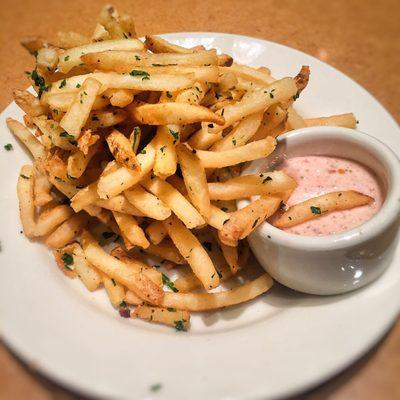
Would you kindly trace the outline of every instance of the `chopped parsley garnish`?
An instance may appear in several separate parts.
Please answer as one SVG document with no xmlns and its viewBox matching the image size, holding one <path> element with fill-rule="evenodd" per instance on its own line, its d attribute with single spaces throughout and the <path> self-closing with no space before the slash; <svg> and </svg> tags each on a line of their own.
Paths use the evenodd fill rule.
<svg viewBox="0 0 400 400">
<path fill-rule="evenodd" d="M 4 145 L 4 149 L 7 151 L 9 151 L 13 150 L 13 148 L 12 144 L 8 143 L 9 144 Z"/>
<path fill-rule="evenodd" d="M 139 153 L 142 154 L 146 154 L 146 150 L 144 149 Z"/>
<path fill-rule="evenodd" d="M 150 79 L 150 75 L 147 71 L 137 70 L 132 70 L 129 74 L 132 76 L 142 76 L 142 80 L 146 80 Z"/>
<path fill-rule="evenodd" d="M 221 116 L 225 115 L 224 114 L 224 107 L 221 112 Z"/>
<path fill-rule="evenodd" d="M 137 140 L 139 135 L 140 135 L 141 131 L 139 127 L 135 126 L 137 127 L 134 127 L 133 132 L 133 136 L 132 149 L 135 149 Z"/>
<path fill-rule="evenodd" d="M 65 131 L 64 131 L 62 132 L 61 132 L 59 136 L 62 137 L 63 137 L 71 139 L 75 139 L 75 137 L 74 136 L 69 134 Z"/>
<path fill-rule="evenodd" d="M 171 312 L 175 312 L 176 310 L 176 308 L 170 307 L 169 308 L 168 306 L 167 311 Z"/>
<path fill-rule="evenodd" d="M 63 79 L 60 84 L 59 87 L 60 89 L 66 86 L 66 79 Z"/>
<path fill-rule="evenodd" d="M 255 228 L 259 220 L 259 218 L 258 218 L 253 222 L 252 229 Z"/>
<path fill-rule="evenodd" d="M 235 147 L 237 142 L 235 138 L 234 139 L 233 137 L 232 142 Z"/>
<path fill-rule="evenodd" d="M 112 277 L 111 280 L 114 287 L 116 286 L 116 283 L 114 279 Z"/>
<path fill-rule="evenodd" d="M 225 212 L 228 212 L 228 208 L 226 207 L 221 207 L 221 210 Z"/>
<path fill-rule="evenodd" d="M 212 243 L 207 241 L 205 241 L 202 243 L 205 248 L 209 251 L 212 251 Z"/>
<path fill-rule="evenodd" d="M 127 307 L 127 303 L 124 301 L 122 301 L 119 305 L 119 307 Z"/>
<path fill-rule="evenodd" d="M 39 89 L 38 95 L 39 99 L 40 99 L 43 93 L 49 89 L 49 86 L 46 86 L 46 84 L 45 80 L 42 76 L 38 74 L 37 70 L 36 69 L 29 73 L 28 73 L 34 82 L 34 83 Z"/>
<path fill-rule="evenodd" d="M 82 85 L 78 83 L 76 86 L 76 88 L 80 88 L 81 86 Z"/>
<path fill-rule="evenodd" d="M 157 383 L 150 386 L 150 391 L 152 392 L 156 392 L 160 390 L 162 388 L 162 384 L 161 383 Z"/>
<path fill-rule="evenodd" d="M 70 270 L 72 270 L 71 266 L 74 264 L 74 260 L 72 255 L 67 253 L 64 253 L 62 257 L 62 260 L 64 264 L 64 267 Z"/>
<path fill-rule="evenodd" d="M 135 59 L 138 61 L 142 60 L 141 59 L 138 55 L 135 55 Z"/>
<path fill-rule="evenodd" d="M 174 321 L 176 331 L 180 331 L 184 330 L 184 322 L 186 322 L 186 320 L 184 319 L 176 321 Z"/>
<path fill-rule="evenodd" d="M 269 176 L 267 176 L 267 177 L 263 179 L 262 183 L 264 183 L 268 181 L 271 181 L 273 179 Z"/>
<path fill-rule="evenodd" d="M 293 97 L 293 99 L 294 101 L 298 99 L 300 95 L 300 91 L 299 89 Z"/>
<path fill-rule="evenodd" d="M 104 239 L 108 239 L 112 237 L 113 235 L 114 237 L 114 232 L 110 232 L 104 231 L 106 232 L 102 232 L 102 235 Z"/>
<path fill-rule="evenodd" d="M 96 115 L 92 115 L 91 120 L 94 121 L 99 121 L 99 117 Z"/>
<path fill-rule="evenodd" d="M 173 144 L 175 144 L 180 138 L 179 132 L 177 132 L 171 129 L 169 129 L 169 133 L 173 136 L 174 139 Z"/>
<path fill-rule="evenodd" d="M 168 91 L 167 90 L 166 95 L 168 98 L 172 98 L 173 97 L 171 93 Z"/>
<path fill-rule="evenodd" d="M 20 178 L 21 177 L 28 180 L 29 179 L 31 178 L 23 174 L 20 174 Z"/>
<path fill-rule="evenodd" d="M 175 288 L 174 283 L 170 280 L 168 276 L 163 273 L 162 274 L 162 281 L 164 285 L 165 285 L 174 292 L 178 292 L 178 290 L 179 289 Z"/>
<path fill-rule="evenodd" d="M 162 146 L 160 149 L 161 153 L 164 153 L 164 151 L 166 148 L 166 146 Z"/>
<path fill-rule="evenodd" d="M 64 61 L 68 61 L 70 57 L 69 55 L 68 55 L 64 57 Z"/>
<path fill-rule="evenodd" d="M 310 208 L 312 213 L 315 214 L 319 215 L 320 213 L 321 215 L 321 209 L 319 207 L 311 206 Z"/>
<path fill-rule="evenodd" d="M 213 128 L 215 126 L 211 123 L 209 124 L 208 125 L 209 128 Z"/>
</svg>

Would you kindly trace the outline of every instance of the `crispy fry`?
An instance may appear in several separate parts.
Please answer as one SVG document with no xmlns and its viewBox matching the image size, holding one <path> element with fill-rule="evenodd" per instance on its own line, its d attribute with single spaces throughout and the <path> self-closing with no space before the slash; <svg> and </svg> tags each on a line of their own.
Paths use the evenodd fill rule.
<svg viewBox="0 0 400 400">
<path fill-rule="evenodd" d="M 101 272 L 101 279 L 108 296 L 111 303 L 114 308 L 118 308 L 123 302 L 125 298 L 125 295 L 126 291 L 123 285 L 116 281 L 112 278 L 109 277 L 105 274 Z"/>
<path fill-rule="evenodd" d="M 73 215 L 73 210 L 69 206 L 65 205 L 59 205 L 52 208 L 48 209 L 41 213 L 37 219 L 36 226 L 35 225 L 34 235 L 38 237 L 44 236 L 50 233 L 55 230 L 58 226 L 66 220 Z"/>
<path fill-rule="evenodd" d="M 52 186 L 47 177 L 45 173 L 37 166 L 35 166 L 34 171 L 34 205 L 38 207 L 43 206 L 47 204 L 53 200 L 53 198 L 50 193 Z"/>
<path fill-rule="evenodd" d="M 130 249 L 137 245 L 143 248 L 146 248 L 150 245 L 142 229 L 138 224 L 136 220 L 132 215 L 120 213 L 114 210 L 113 212 L 114 217 L 119 227 L 127 249 Z"/>
<path fill-rule="evenodd" d="M 189 326 L 190 320 L 190 314 L 186 311 L 177 310 L 173 308 L 166 308 L 152 307 L 144 305 L 140 305 L 131 313 L 131 317 L 143 319 L 152 322 L 156 322 L 164 324 L 170 326 L 174 327 L 178 330 L 187 330 Z"/>
<path fill-rule="evenodd" d="M 153 222 L 149 224 L 145 230 L 146 233 L 151 242 L 155 245 L 157 245 L 163 241 L 163 240 L 167 235 L 168 234 L 162 222 L 160 221 L 153 221 Z"/>
<path fill-rule="evenodd" d="M 168 126 L 159 126 L 157 129 L 157 133 L 154 140 L 156 151 L 155 163 L 153 168 L 154 174 L 158 176 L 163 179 L 165 179 L 169 176 L 174 174 L 176 170 L 177 162 L 177 156 L 175 146 L 179 141 L 180 134 L 179 133 L 179 126 L 175 125 L 170 125 Z"/>
<path fill-rule="evenodd" d="M 16 103 L 24 112 L 30 116 L 35 117 L 46 113 L 46 107 L 43 106 L 38 98 L 29 92 L 25 90 L 26 91 L 18 90 L 13 90 L 13 96 Z"/>
<path fill-rule="evenodd" d="M 163 125 L 176 124 L 178 125 L 196 123 L 194 122 L 208 121 L 213 122 L 219 125 L 224 125 L 225 121 L 223 116 L 214 113 L 208 109 L 202 106 L 182 103 L 174 103 L 146 104 L 131 108 L 130 111 L 133 118 L 141 124 L 156 125 Z"/>
<path fill-rule="evenodd" d="M 19 206 L 20 218 L 25 236 L 31 238 L 35 236 L 35 217 L 34 194 L 34 168 L 30 165 L 25 165 L 21 168 L 17 186 L 17 193 L 19 202 Z"/>
<path fill-rule="evenodd" d="M 121 133 L 115 129 L 108 135 L 106 140 L 109 148 L 115 159 L 118 163 L 132 170 L 140 169 L 136 156 L 132 148 L 128 138 L 127 138 Z"/>
<path fill-rule="evenodd" d="M 353 113 L 348 113 L 346 114 L 334 115 L 327 117 L 312 118 L 304 120 L 307 126 L 338 126 L 356 129 L 357 125 L 356 119 Z"/>
<path fill-rule="evenodd" d="M 281 200 L 279 197 L 260 197 L 259 199 L 254 201 L 247 206 L 234 212 L 230 216 L 230 218 L 219 233 L 219 239 L 228 246 L 236 246 L 238 241 L 246 237 L 263 222 L 269 217 L 275 213 L 279 207 Z"/>
<path fill-rule="evenodd" d="M 146 216 L 138 208 L 133 205 L 128 200 L 124 195 L 120 194 L 111 198 L 107 200 L 103 199 L 98 199 L 93 203 L 98 206 L 109 210 L 140 217 Z"/>
<path fill-rule="evenodd" d="M 193 234 L 185 226 L 179 219 L 172 215 L 168 220 L 164 221 L 164 226 L 175 245 L 191 267 L 197 277 L 206 289 L 211 289 L 217 287 L 219 284 L 219 277 L 212 262 L 207 253 Z"/>
<path fill-rule="evenodd" d="M 316 197 L 307 200 L 291 207 L 275 222 L 275 226 L 282 228 L 290 227 L 312 219 L 317 218 L 329 212 L 348 209 L 368 204 L 375 200 L 371 197 L 352 190 L 348 191 L 344 191 L 332 192 Z"/>
</svg>

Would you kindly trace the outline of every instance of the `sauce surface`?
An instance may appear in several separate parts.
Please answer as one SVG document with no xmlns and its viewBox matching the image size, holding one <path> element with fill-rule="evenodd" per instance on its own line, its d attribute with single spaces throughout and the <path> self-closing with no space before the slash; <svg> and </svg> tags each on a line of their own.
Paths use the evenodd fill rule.
<svg viewBox="0 0 400 400">
<path fill-rule="evenodd" d="M 317 236 L 334 234 L 350 230 L 362 224 L 371 218 L 381 208 L 384 198 L 383 193 L 375 175 L 366 167 L 354 161 L 346 159 L 322 156 L 303 156 L 287 159 L 277 168 L 283 171 L 296 180 L 298 185 L 286 203 L 289 207 L 298 203 L 329 192 L 341 190 L 355 190 L 375 198 L 374 202 L 368 205 L 357 207 L 352 209 L 332 212 L 310 221 L 288 228 L 283 229 L 290 233 L 307 236 Z"/>
</svg>

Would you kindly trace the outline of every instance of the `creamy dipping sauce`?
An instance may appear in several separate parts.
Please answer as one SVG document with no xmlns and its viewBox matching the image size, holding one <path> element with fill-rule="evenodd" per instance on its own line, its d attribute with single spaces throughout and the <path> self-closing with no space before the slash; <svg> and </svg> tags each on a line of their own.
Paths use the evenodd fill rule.
<svg viewBox="0 0 400 400">
<path fill-rule="evenodd" d="M 368 205 L 357 207 L 352 209 L 332 212 L 317 218 L 289 228 L 283 229 L 287 232 L 300 235 L 311 236 L 329 235 L 350 230 L 362 224 L 368 220 L 379 210 L 382 205 L 384 198 L 380 185 L 373 173 L 366 167 L 352 160 L 322 156 L 303 156 L 287 159 L 277 168 L 283 171 L 296 180 L 298 185 L 286 203 L 289 207 L 298 203 L 329 192 L 344 190 L 355 190 L 375 198 L 374 202 Z"/>
</svg>

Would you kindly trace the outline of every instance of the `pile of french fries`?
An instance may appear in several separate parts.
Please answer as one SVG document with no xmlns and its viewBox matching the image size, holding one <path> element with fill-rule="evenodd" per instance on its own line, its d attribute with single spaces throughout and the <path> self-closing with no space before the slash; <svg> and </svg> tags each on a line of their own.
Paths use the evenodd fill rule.
<svg viewBox="0 0 400 400">
<path fill-rule="evenodd" d="M 56 44 L 37 38 L 26 39 L 22 44 L 36 57 L 35 69 L 28 73 L 37 95 L 19 89 L 14 92 L 15 101 L 24 112 L 24 124 L 12 119 L 6 121 L 10 130 L 28 149 L 33 157 L 33 164 L 21 167 L 17 188 L 23 231 L 28 238 L 40 238 L 52 249 L 58 266 L 70 278 L 79 277 L 88 290 L 94 291 L 103 285 L 111 301 L 123 317 L 135 317 L 172 326 L 179 330 L 188 330 L 191 312 L 212 310 L 248 301 L 268 291 L 273 282 L 267 274 L 225 290 L 216 291 L 222 282 L 243 273 L 249 252 L 245 238 L 268 218 L 277 213 L 297 183 L 281 170 L 240 177 L 242 163 L 269 156 L 275 149 L 277 136 L 287 131 L 305 126 L 332 125 L 355 127 L 356 121 L 352 114 L 310 119 L 303 119 L 292 107 L 308 83 L 309 67 L 302 67 L 297 76 L 275 80 L 267 68 L 253 68 L 234 63 L 230 56 L 199 46 L 187 49 L 155 36 L 146 36 L 144 41 L 137 39 L 133 19 L 107 5 L 101 12 L 91 38 L 74 32 L 60 33 Z M 244 209 L 236 210 L 236 199 L 260 196 Z M 168 271 L 178 271 L 179 277 L 172 281 Z M 280 228 L 285 226 L 285 212 L 278 221 Z M 156 257 L 157 265 L 150 265 L 147 256 Z"/>
</svg>

